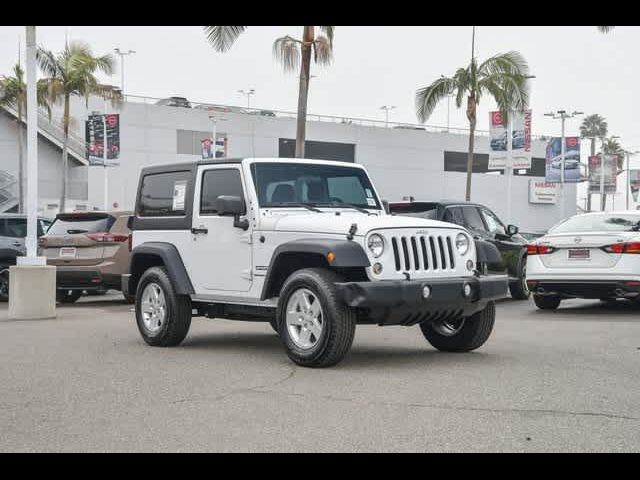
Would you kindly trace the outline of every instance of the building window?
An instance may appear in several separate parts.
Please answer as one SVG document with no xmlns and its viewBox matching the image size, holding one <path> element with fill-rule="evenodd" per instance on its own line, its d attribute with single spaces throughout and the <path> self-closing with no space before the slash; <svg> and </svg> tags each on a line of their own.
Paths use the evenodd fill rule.
<svg viewBox="0 0 640 480">
<path fill-rule="evenodd" d="M 305 158 L 311 159 L 328 160 L 355 162 L 355 144 L 331 142 L 315 141 L 307 140 L 305 143 Z M 279 156 L 282 158 L 295 158 L 295 139 L 291 139 L 279 138 Z"/>
<path fill-rule="evenodd" d="M 444 151 L 444 170 L 450 172 L 466 172 L 468 155 L 467 152 L 460 152 Z M 514 175 L 541 177 L 545 177 L 545 159 L 532 157 L 532 168 L 527 170 L 521 169 L 514 171 Z M 496 172 L 500 174 L 504 174 L 503 170 L 488 170 L 489 154 L 474 153 L 472 169 L 473 173 L 483 173 Z"/>
</svg>

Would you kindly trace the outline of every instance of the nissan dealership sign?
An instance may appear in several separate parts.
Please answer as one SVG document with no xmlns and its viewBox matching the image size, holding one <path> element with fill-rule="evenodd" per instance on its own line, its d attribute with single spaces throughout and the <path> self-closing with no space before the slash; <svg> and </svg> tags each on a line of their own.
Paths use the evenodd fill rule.
<svg viewBox="0 0 640 480">
<path fill-rule="evenodd" d="M 558 184 L 544 181 L 545 180 L 537 180 L 531 179 L 529 182 L 529 203 L 538 204 L 556 204 L 558 197 Z"/>
</svg>

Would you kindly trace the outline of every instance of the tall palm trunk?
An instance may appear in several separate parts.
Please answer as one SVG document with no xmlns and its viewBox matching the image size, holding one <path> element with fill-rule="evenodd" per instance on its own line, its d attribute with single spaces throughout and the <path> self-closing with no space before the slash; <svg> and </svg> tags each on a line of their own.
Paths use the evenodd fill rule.
<svg viewBox="0 0 640 480">
<path fill-rule="evenodd" d="M 312 49 L 312 44 L 314 40 L 314 26 L 304 26 L 303 43 L 301 51 L 301 68 L 299 84 L 299 92 L 297 116 L 296 145 L 295 154 L 296 158 L 303 158 L 305 154 L 306 124 L 308 94 L 310 77 L 310 68 Z"/>
<path fill-rule="evenodd" d="M 22 116 L 22 107 L 21 102 L 18 102 L 17 109 L 18 117 L 17 128 L 18 142 L 18 203 L 18 213 L 24 213 L 24 157 L 23 159 L 24 145 L 23 125 Z"/>
<path fill-rule="evenodd" d="M 466 201 L 471 201 L 471 184 L 473 167 L 475 134 L 476 122 L 476 105 L 475 96 L 473 93 L 468 97 L 467 112 L 467 116 L 470 126 L 468 146 L 467 174 L 466 181 L 466 192 L 465 197 Z"/>
<path fill-rule="evenodd" d="M 592 194 L 590 190 L 591 187 L 589 182 L 587 194 L 587 204 L 586 209 L 587 211 L 591 211 L 592 203 Z M 591 150 L 590 158 L 594 156 L 595 156 L 595 137 L 593 137 L 592 139 L 591 137 L 590 152 Z"/>
<path fill-rule="evenodd" d="M 64 100 L 64 112 L 63 116 L 64 132 L 62 158 L 62 188 L 60 200 L 60 213 L 64 213 L 66 208 L 67 184 L 68 147 L 68 138 L 70 118 L 69 115 L 69 95 L 65 95 Z"/>
</svg>

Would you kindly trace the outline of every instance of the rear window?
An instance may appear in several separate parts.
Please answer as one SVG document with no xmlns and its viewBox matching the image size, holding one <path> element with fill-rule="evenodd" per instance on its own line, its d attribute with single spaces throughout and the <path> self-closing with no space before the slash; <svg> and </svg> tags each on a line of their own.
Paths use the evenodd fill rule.
<svg viewBox="0 0 640 480">
<path fill-rule="evenodd" d="M 570 218 L 551 229 L 548 233 L 568 233 L 591 232 L 609 232 L 636 231 L 640 229 L 640 215 L 626 214 L 598 214 L 594 215 L 579 215 Z"/>
<path fill-rule="evenodd" d="M 438 204 L 434 203 L 406 203 L 402 204 L 390 204 L 390 212 L 397 215 L 428 219 L 437 219 L 437 210 Z"/>
<path fill-rule="evenodd" d="M 142 217 L 185 216 L 185 205 L 188 182 L 190 175 L 190 171 L 180 171 L 146 175 L 143 179 L 138 206 L 138 213 Z"/>
<path fill-rule="evenodd" d="M 116 220 L 114 217 L 105 215 L 97 216 L 93 216 L 81 215 L 83 216 L 64 215 L 56 218 L 47 232 L 48 235 L 60 235 L 88 233 L 108 232 Z"/>
</svg>

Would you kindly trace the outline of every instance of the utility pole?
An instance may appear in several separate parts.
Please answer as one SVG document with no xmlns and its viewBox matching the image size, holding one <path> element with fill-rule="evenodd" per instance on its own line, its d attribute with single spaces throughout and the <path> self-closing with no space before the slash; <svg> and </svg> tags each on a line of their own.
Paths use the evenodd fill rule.
<svg viewBox="0 0 640 480">
<path fill-rule="evenodd" d="M 119 48 L 115 48 L 114 51 L 116 54 L 120 56 L 121 81 L 120 87 L 123 97 L 125 93 L 124 85 L 125 73 L 125 68 L 124 57 L 130 55 L 137 53 L 132 50 L 128 50 L 126 53 Z"/>
<path fill-rule="evenodd" d="M 583 115 L 583 112 L 578 111 L 574 111 L 570 114 L 565 111 L 567 110 L 558 110 L 555 112 L 545 113 L 544 115 L 552 118 L 561 120 L 561 180 L 560 182 L 561 186 L 560 191 L 561 215 L 563 220 L 565 216 L 564 187 L 565 179 L 565 160 L 566 152 L 565 129 L 565 123 L 567 118 L 572 118 L 579 115 Z"/>
<path fill-rule="evenodd" d="M 385 112 L 385 128 L 388 128 L 389 114 L 389 112 L 394 110 L 398 107 L 394 106 L 389 106 L 383 105 L 385 106 L 380 107 L 380 110 L 384 110 Z"/>
</svg>

